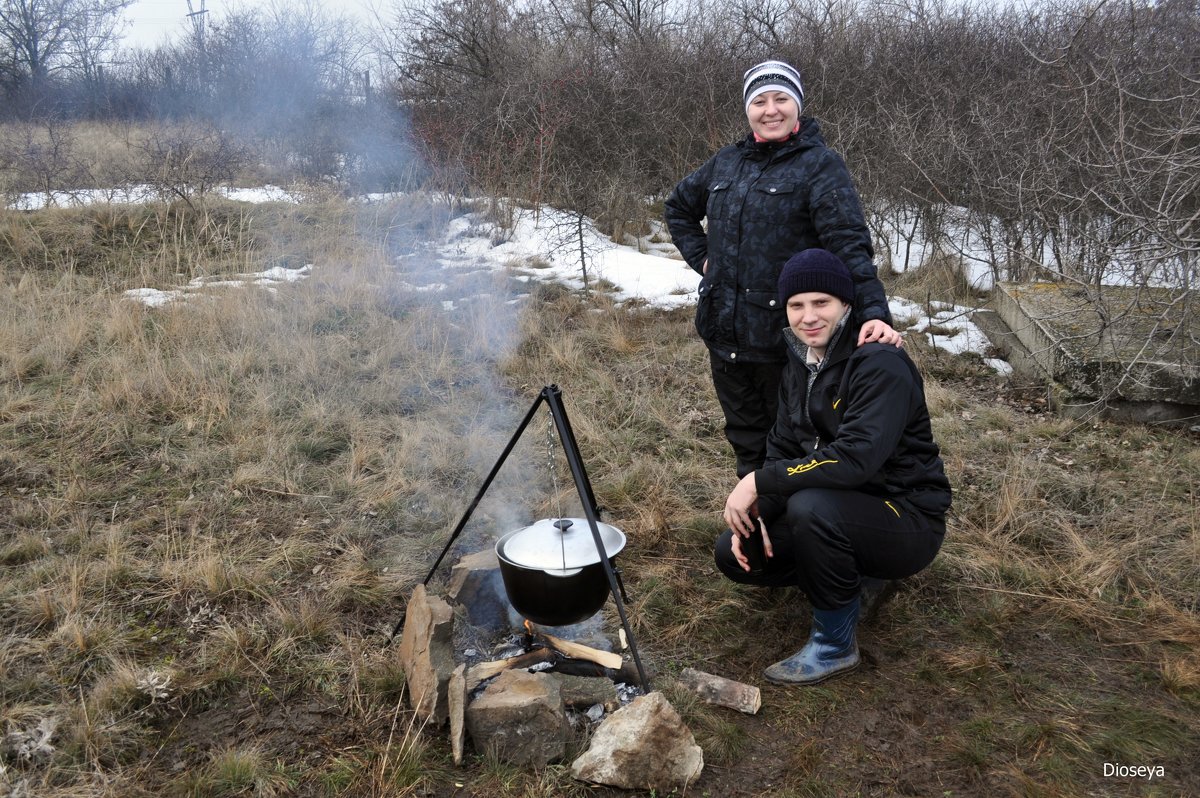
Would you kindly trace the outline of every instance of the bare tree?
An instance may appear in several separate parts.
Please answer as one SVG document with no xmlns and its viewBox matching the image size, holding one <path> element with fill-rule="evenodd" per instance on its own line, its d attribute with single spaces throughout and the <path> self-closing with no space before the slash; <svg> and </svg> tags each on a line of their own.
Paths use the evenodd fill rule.
<svg viewBox="0 0 1200 798">
<path fill-rule="evenodd" d="M 130 5 L 134 0 L 0 0 L 0 61 L 8 60 L 14 84 L 36 95 L 43 90 L 52 75 L 60 71 L 75 71 L 81 74 L 95 73 L 104 53 L 115 45 L 117 33 L 117 20 L 121 11 Z"/>
</svg>

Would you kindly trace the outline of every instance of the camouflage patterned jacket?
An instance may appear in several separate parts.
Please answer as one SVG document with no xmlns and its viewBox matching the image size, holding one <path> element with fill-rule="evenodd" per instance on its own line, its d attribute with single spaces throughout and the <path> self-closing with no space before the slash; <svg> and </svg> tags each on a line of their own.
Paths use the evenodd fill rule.
<svg viewBox="0 0 1200 798">
<path fill-rule="evenodd" d="M 666 220 L 673 240 L 688 264 L 701 275 L 695 327 L 709 348 L 720 357 L 731 362 L 784 362 L 786 358 L 781 335 L 787 325 L 785 312 L 777 297 L 777 277 L 787 258 L 801 250 L 819 246 L 837 254 L 850 269 L 856 283 L 855 324 L 878 318 L 891 322 L 884 290 L 875 270 L 871 240 L 855 188 L 842 158 L 826 146 L 816 119 L 804 118 L 799 132 L 783 143 L 756 143 L 752 137 L 721 149 L 706 163 L 679 183 L 665 203 Z M 707 232 L 701 223 L 707 217 Z"/>
</svg>

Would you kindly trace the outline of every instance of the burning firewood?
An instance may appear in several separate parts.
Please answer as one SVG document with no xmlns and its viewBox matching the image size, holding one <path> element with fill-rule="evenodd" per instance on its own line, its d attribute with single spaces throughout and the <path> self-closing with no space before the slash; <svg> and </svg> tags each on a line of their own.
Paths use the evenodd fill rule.
<svg viewBox="0 0 1200 798">
<path fill-rule="evenodd" d="M 601 650 L 567 640 L 535 630 L 535 636 L 542 639 L 551 647 L 561 653 L 573 658 L 587 660 L 607 668 L 615 670 L 621 667 L 623 660 L 620 654 Z"/>
<path fill-rule="evenodd" d="M 473 690 L 481 683 L 508 669 L 519 668 L 527 668 L 545 662 L 551 662 L 558 658 L 558 652 L 550 648 L 538 648 L 525 653 L 504 659 L 478 663 L 470 667 L 466 673 L 466 688 L 468 692 Z"/>
<path fill-rule="evenodd" d="M 589 661 L 569 659 L 561 659 L 554 664 L 553 671 L 560 674 L 589 677 L 604 677 L 615 683 L 635 684 L 640 679 L 635 664 L 631 662 L 623 662 L 619 669 L 610 669 Z"/>
<path fill-rule="evenodd" d="M 558 663 L 574 661 L 585 661 L 594 665 L 601 673 L 624 674 L 623 668 L 625 664 L 621 655 L 570 641 L 537 630 L 527 622 L 526 646 L 540 645 L 522 654 L 503 659 L 479 663 L 469 668 L 466 674 L 466 686 L 468 691 L 472 691 L 481 683 L 508 669 L 528 668 L 544 662 Z"/>
</svg>

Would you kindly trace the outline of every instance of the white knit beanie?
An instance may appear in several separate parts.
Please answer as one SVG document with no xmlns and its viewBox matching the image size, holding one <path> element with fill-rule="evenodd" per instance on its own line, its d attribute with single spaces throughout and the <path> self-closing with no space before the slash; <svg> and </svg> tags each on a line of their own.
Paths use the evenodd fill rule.
<svg viewBox="0 0 1200 798">
<path fill-rule="evenodd" d="M 795 68 L 782 61 L 766 61 L 747 70 L 744 75 L 744 103 L 746 111 L 755 97 L 767 91 L 781 91 L 792 97 L 801 109 L 803 105 L 803 92 L 800 74 Z"/>
</svg>

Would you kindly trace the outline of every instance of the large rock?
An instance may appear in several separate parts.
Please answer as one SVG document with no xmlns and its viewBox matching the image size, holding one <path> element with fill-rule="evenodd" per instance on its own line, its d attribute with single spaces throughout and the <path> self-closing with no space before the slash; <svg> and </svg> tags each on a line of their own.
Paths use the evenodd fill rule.
<svg viewBox="0 0 1200 798">
<path fill-rule="evenodd" d="M 627 789 L 653 790 L 667 792 L 677 789 L 683 790 L 700 775 L 703 768 L 703 755 L 691 732 L 661 692 L 654 692 L 637 699 L 612 714 L 597 727 L 588 749 L 571 764 L 572 774 L 576 779 Z"/>
<path fill-rule="evenodd" d="M 436 725 L 442 725 L 448 718 L 447 686 L 455 665 L 453 657 L 453 615 L 450 606 L 442 599 L 429 595 L 423 585 L 418 585 L 414 590 L 407 607 L 399 654 L 405 674 L 410 706 L 419 717 Z"/>
<path fill-rule="evenodd" d="M 541 766 L 564 757 L 569 730 L 558 681 L 547 674 L 510 670 L 500 674 L 466 709 L 467 729 L 477 750 L 492 753 L 501 760 L 520 765 Z"/>
<path fill-rule="evenodd" d="M 521 626 L 522 618 L 509 601 L 504 587 L 498 559 L 494 547 L 490 547 L 463 557 L 453 566 L 447 592 L 450 599 L 464 608 L 468 621 L 474 626 L 494 631 L 502 631 Z"/>
</svg>

